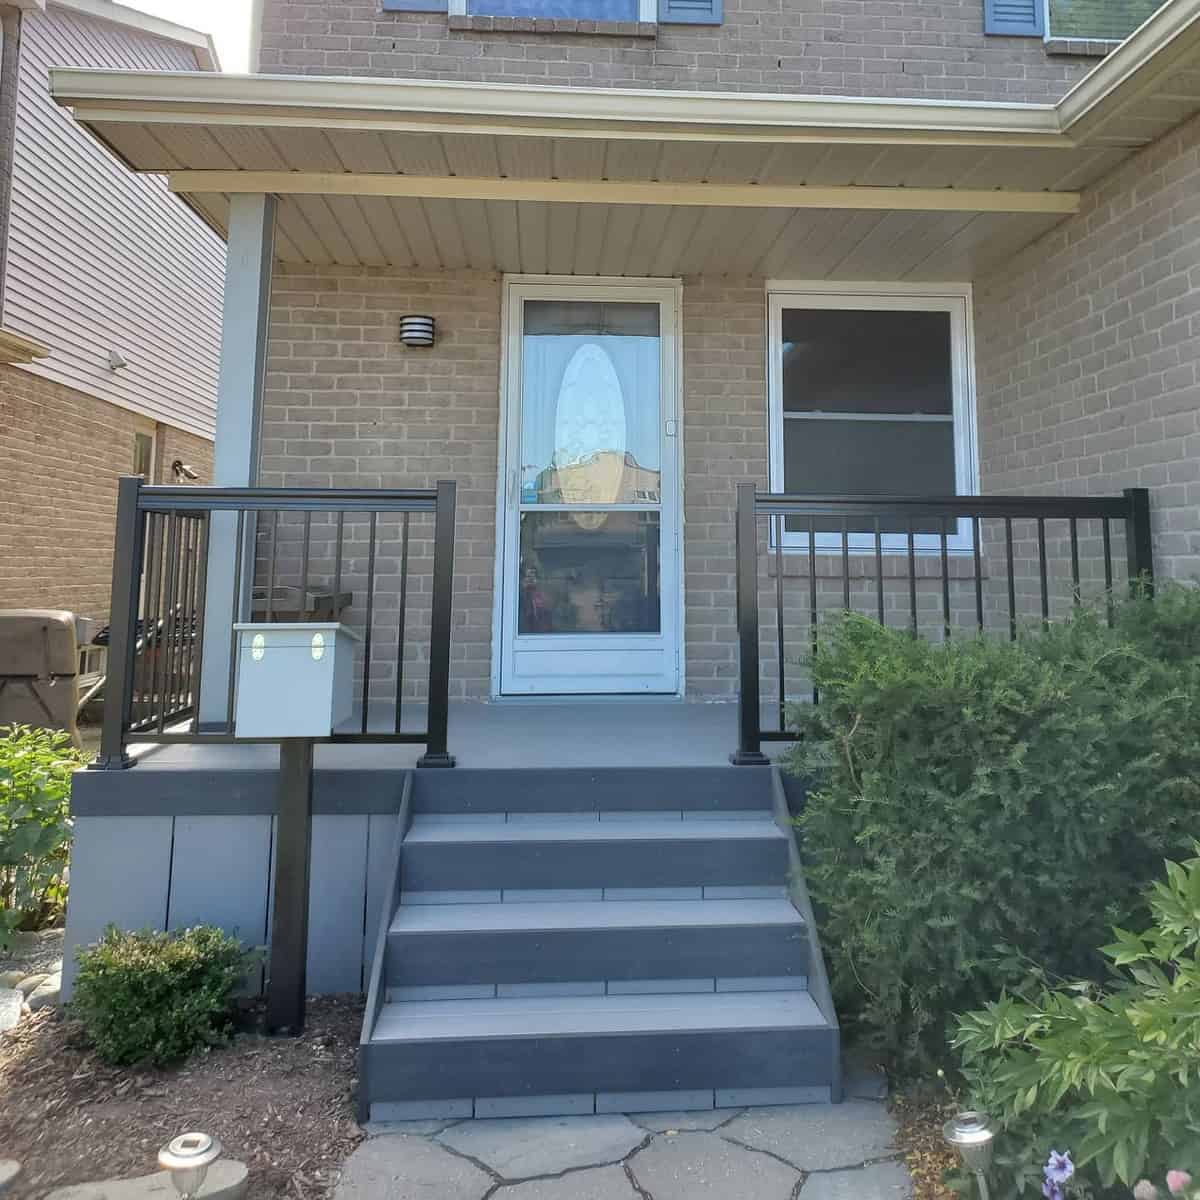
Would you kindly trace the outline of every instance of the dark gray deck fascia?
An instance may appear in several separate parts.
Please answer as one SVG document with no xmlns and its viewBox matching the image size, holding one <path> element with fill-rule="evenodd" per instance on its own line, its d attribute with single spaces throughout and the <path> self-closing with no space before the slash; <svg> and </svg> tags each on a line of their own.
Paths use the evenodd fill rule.
<svg viewBox="0 0 1200 1200">
<path fill-rule="evenodd" d="M 211 767 L 199 765 L 156 766 L 144 763 L 125 771 L 79 771 L 72 780 L 71 811 L 75 817 L 114 816 L 160 816 L 275 815 L 277 774 L 275 767 Z M 398 811 L 407 769 L 394 767 L 317 769 L 314 773 L 314 813 L 324 815 L 394 814 Z"/>
</svg>

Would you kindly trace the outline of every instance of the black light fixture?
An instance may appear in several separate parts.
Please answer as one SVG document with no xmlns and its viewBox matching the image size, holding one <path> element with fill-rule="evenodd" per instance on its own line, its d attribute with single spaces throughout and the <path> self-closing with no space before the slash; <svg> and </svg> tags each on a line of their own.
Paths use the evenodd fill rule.
<svg viewBox="0 0 1200 1200">
<path fill-rule="evenodd" d="M 433 345 L 435 340 L 435 320 L 433 316 L 409 314 L 400 317 L 400 342 L 407 347 L 428 347 Z"/>
</svg>

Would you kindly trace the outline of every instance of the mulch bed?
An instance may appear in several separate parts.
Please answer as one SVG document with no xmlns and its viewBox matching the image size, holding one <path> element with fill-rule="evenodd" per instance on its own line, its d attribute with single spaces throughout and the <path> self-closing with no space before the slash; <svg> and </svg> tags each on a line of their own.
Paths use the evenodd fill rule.
<svg viewBox="0 0 1200 1200">
<path fill-rule="evenodd" d="M 25 1170 L 5 1200 L 34 1200 L 53 1188 L 93 1180 L 143 1175 L 157 1170 L 156 1152 L 171 1137 L 194 1128 L 217 1136 L 224 1145 L 225 1156 L 245 1162 L 250 1168 L 249 1195 L 258 1200 L 319 1200 L 332 1192 L 342 1162 L 364 1136 L 354 1121 L 353 1094 L 362 1003 L 358 998 L 322 998 L 309 1001 L 307 1032 L 297 1039 L 269 1039 L 254 1033 L 238 1034 L 228 1047 L 214 1048 L 171 1070 L 116 1068 L 101 1063 L 85 1044 L 78 1028 L 52 1008 L 37 1012 L 0 1037 L 0 1143 L 4 1157 L 21 1161 Z"/>
<path fill-rule="evenodd" d="M 942 1132 L 943 1124 L 954 1116 L 959 1106 L 946 1098 L 944 1094 L 934 1098 L 927 1095 L 901 1094 L 893 1098 L 891 1107 L 898 1124 L 897 1144 L 904 1153 L 904 1160 L 912 1178 L 913 1200 L 957 1200 L 957 1193 L 943 1182 L 944 1173 L 959 1166 L 957 1155 L 944 1144 Z"/>
</svg>

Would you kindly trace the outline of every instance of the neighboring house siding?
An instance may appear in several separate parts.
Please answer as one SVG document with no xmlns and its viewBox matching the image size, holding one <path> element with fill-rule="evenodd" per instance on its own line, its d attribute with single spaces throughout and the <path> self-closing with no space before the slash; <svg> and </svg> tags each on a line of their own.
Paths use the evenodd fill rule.
<svg viewBox="0 0 1200 1200">
<path fill-rule="evenodd" d="M 53 65 L 196 71 L 196 57 L 190 48 L 50 6 L 45 13 L 25 12 L 22 21 L 18 108 L 3 324 L 52 348 L 52 355 L 28 370 L 120 406 L 204 436 L 213 433 L 224 246 L 184 205 L 170 196 L 162 178 L 134 175 L 50 99 L 47 69 Z M 109 350 L 119 350 L 129 364 L 117 372 L 109 369 Z"/>
<path fill-rule="evenodd" d="M 1084 194 L 1080 213 L 1029 247 L 1008 266 L 976 283 L 977 362 L 983 486 L 989 492 L 1101 494 L 1132 486 L 1150 487 L 1157 567 L 1162 574 L 1188 579 L 1200 576 L 1200 118 L 1196 118 L 1155 143 Z"/>
<path fill-rule="evenodd" d="M 17 367 L 0 365 L 0 473 L 3 477 L 0 510 L 0 609 L 18 607 L 62 608 L 105 621 L 108 617 L 118 477 L 133 471 L 135 433 L 159 435 L 159 480 L 168 481 L 170 457 L 181 457 L 200 472 L 200 482 L 211 482 L 212 443 L 208 439 L 155 424 L 143 417 Z"/>
<path fill-rule="evenodd" d="M 380 12 L 377 0 L 332 4 L 327 0 L 264 0 L 260 69 L 265 73 L 402 77 L 560 85 L 1044 102 L 1056 100 L 1092 65 L 1092 61 L 1049 57 L 1040 39 L 986 36 L 983 31 L 983 0 L 953 0 L 932 5 L 922 0 L 840 0 L 726 0 L 722 25 L 661 25 L 652 37 L 608 36 L 451 30 L 446 14 Z"/>
</svg>

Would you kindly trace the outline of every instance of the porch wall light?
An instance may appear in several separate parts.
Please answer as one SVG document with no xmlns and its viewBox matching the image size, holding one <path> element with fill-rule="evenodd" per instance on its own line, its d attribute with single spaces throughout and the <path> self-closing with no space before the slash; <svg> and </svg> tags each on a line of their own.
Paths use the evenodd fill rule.
<svg viewBox="0 0 1200 1200">
<path fill-rule="evenodd" d="M 431 316 L 410 314 L 400 317 L 400 342 L 407 347 L 428 347 L 434 345 L 435 339 L 435 318 Z"/>
</svg>

